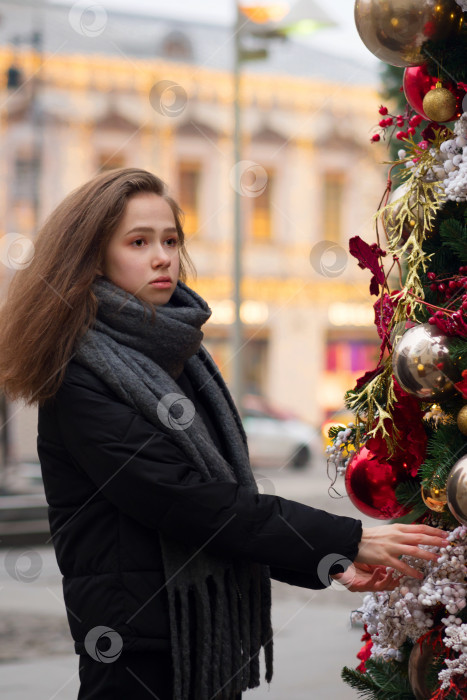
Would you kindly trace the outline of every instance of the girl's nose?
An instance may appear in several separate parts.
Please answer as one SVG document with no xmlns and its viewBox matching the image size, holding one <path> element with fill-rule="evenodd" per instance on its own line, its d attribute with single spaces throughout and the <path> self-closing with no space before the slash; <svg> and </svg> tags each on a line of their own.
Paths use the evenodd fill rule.
<svg viewBox="0 0 467 700">
<path fill-rule="evenodd" d="M 156 248 L 152 257 L 152 263 L 154 266 L 165 265 L 169 263 L 170 259 L 169 252 L 160 245 L 159 244 Z"/>
</svg>

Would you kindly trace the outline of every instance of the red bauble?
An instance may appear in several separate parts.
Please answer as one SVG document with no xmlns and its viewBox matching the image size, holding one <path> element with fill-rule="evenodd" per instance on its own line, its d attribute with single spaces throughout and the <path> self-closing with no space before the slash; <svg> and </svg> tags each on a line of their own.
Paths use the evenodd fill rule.
<svg viewBox="0 0 467 700">
<path fill-rule="evenodd" d="M 347 466 L 345 478 L 345 485 L 349 498 L 356 508 L 369 517 L 382 520 L 388 520 L 399 517 L 407 513 L 409 509 L 398 502 L 395 495 L 395 490 L 400 483 L 408 478 L 407 470 L 401 464 L 388 462 L 380 462 L 375 454 L 363 446 L 353 457 Z"/>
<path fill-rule="evenodd" d="M 423 98 L 431 88 L 435 88 L 438 78 L 428 75 L 425 64 L 408 68 L 404 71 L 403 80 L 403 87 L 405 96 L 407 101 L 412 108 L 425 119 L 430 121 L 423 110 Z"/>
<path fill-rule="evenodd" d="M 405 68 L 403 79 L 403 88 L 406 99 L 410 106 L 427 121 L 431 121 L 425 113 L 423 109 L 423 99 L 430 90 L 435 88 L 439 79 L 434 76 L 430 76 L 427 72 L 425 64 L 417 66 Z M 456 118 L 462 113 L 461 102 L 464 95 L 464 91 L 458 89 L 455 83 L 442 79 L 442 86 L 452 92 L 456 99 L 456 112 L 452 115 L 452 119 Z"/>
</svg>

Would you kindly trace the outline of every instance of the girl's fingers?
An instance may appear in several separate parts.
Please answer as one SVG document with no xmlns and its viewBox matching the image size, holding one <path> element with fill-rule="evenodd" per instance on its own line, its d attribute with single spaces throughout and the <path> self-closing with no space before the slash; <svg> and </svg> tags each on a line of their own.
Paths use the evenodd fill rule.
<svg viewBox="0 0 467 700">
<path fill-rule="evenodd" d="M 367 591 L 389 591 L 395 589 L 400 579 L 393 578 L 392 573 L 385 570 L 384 567 L 377 567 L 383 571 L 375 571 L 373 575 L 366 583 L 361 586 L 356 586 L 353 590 L 362 592 Z"/>
<path fill-rule="evenodd" d="M 380 591 L 387 590 L 393 590 L 396 586 L 397 585 L 393 580 L 385 579 L 375 584 L 374 590 Z"/>
<path fill-rule="evenodd" d="M 404 532 L 413 532 L 443 537 L 448 534 L 445 530 L 422 524 L 408 524 L 406 525 L 399 525 L 399 529 Z"/>
<path fill-rule="evenodd" d="M 439 559 L 440 554 L 435 552 L 431 552 L 426 550 L 422 550 L 417 547 L 412 548 L 415 552 L 416 553 L 411 556 L 415 556 L 422 559 L 436 561 Z"/>
<path fill-rule="evenodd" d="M 423 579 L 423 575 L 421 572 L 407 564 L 407 563 L 397 559 L 389 563 L 392 567 L 404 575 L 419 579 Z"/>
<path fill-rule="evenodd" d="M 420 524 L 412 525 L 391 524 L 374 528 L 364 528 L 356 560 L 361 564 L 380 565 L 387 566 L 391 564 L 396 570 L 405 575 L 419 577 L 419 573 L 405 562 L 400 562 L 398 558 L 403 555 L 410 556 L 422 560 L 435 562 L 439 559 L 439 548 L 447 546 L 448 542 L 447 537 L 449 533 L 438 528 Z M 420 547 L 427 546 L 438 549 L 438 551 L 429 551 Z"/>
<path fill-rule="evenodd" d="M 442 546 L 448 543 L 448 541 L 446 538 L 438 537 L 434 537 L 430 535 L 419 535 L 415 533 L 411 533 L 404 536 L 404 542 L 408 543 L 412 543 L 428 545 L 433 546 Z"/>
<path fill-rule="evenodd" d="M 439 559 L 440 554 L 437 552 L 432 552 L 428 550 L 421 549 L 415 545 L 403 545 L 400 549 L 400 554 L 414 557 L 420 559 L 435 561 Z"/>
<path fill-rule="evenodd" d="M 372 571 L 373 567 L 371 565 L 363 563 L 356 565 L 356 568 L 369 572 Z"/>
<path fill-rule="evenodd" d="M 424 544 L 432 546 L 441 546 L 448 543 L 447 538 L 450 532 L 427 526 L 421 526 L 418 525 L 414 526 L 403 526 L 404 529 L 401 530 L 401 534 L 404 534 L 407 539 L 406 541 L 415 541 L 419 544 Z"/>
</svg>

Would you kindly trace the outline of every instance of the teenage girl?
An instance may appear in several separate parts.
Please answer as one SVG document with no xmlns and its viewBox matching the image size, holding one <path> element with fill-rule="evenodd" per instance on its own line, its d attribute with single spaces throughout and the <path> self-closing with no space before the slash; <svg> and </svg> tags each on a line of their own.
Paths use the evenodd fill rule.
<svg viewBox="0 0 467 700">
<path fill-rule="evenodd" d="M 401 555 L 435 560 L 438 555 L 418 545 L 443 546 L 446 533 L 424 525 L 387 525 L 366 529 L 359 520 L 337 516 L 275 495 L 259 494 L 250 468 L 244 431 L 234 404 L 216 365 L 202 344 L 202 327 L 211 314 L 207 303 L 186 284 L 188 261 L 179 208 L 159 178 L 141 169 L 121 169 L 101 174 L 66 197 L 38 232 L 31 264 L 15 273 L 0 315 L 0 382 L 8 397 L 38 406 L 38 452 L 41 463 L 54 547 L 61 572 L 69 624 L 79 658 L 80 700 L 150 700 L 233 700 L 260 683 L 260 650 L 264 650 L 266 681 L 272 677 L 271 578 L 313 589 L 325 588 L 335 577 L 354 591 L 390 589 L 397 582 L 386 566 L 406 575 L 421 576 Z"/>
</svg>

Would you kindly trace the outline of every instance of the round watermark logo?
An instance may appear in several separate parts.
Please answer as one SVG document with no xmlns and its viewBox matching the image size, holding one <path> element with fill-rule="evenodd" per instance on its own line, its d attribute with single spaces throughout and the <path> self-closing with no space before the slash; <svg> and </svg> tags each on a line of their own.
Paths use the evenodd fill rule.
<svg viewBox="0 0 467 700">
<path fill-rule="evenodd" d="M 149 99 L 151 105 L 155 111 L 164 116 L 171 117 L 177 117 L 185 110 L 188 99 L 187 94 L 184 88 L 176 82 L 169 80 L 163 80 L 156 83 L 150 90 Z"/>
<path fill-rule="evenodd" d="M 314 245 L 310 253 L 310 262 L 314 270 L 323 277 L 330 278 L 334 278 L 340 276 L 344 271 L 347 265 L 348 257 L 347 251 L 341 246 L 334 242 L 325 240 Z"/>
<path fill-rule="evenodd" d="M 10 269 L 19 270 L 27 268 L 33 260 L 35 249 L 33 241 L 29 238 L 21 234 L 12 232 L 0 237 L 0 259 L 4 266 Z"/>
<path fill-rule="evenodd" d="M 35 581 L 41 574 L 43 566 L 43 561 L 41 555 L 35 550 L 21 550 L 13 549 L 6 552 L 4 561 L 5 569 L 12 578 L 23 583 L 29 583 Z"/>
<path fill-rule="evenodd" d="M 86 636 L 84 642 L 85 649 L 89 656 L 95 660 L 104 663 L 112 663 L 118 659 L 122 652 L 123 646 L 123 640 L 119 633 L 111 628 L 104 626 L 96 626 L 89 631 Z"/>
<path fill-rule="evenodd" d="M 88 0 L 79 0 L 74 3 L 70 9 L 68 17 L 70 25 L 74 31 L 83 36 L 90 37 L 97 37 L 103 33 L 107 24 L 107 13 L 103 5 L 91 2 Z"/>
<path fill-rule="evenodd" d="M 232 168 L 230 172 L 229 179 L 231 185 L 236 192 L 243 196 L 253 198 L 259 197 L 266 189 L 268 182 L 268 177 L 267 172 L 264 167 L 253 161 L 243 160 L 236 163 Z"/>
<path fill-rule="evenodd" d="M 340 565 L 345 569 L 353 563 L 347 558 L 340 554 L 333 553 L 327 555 L 322 558 L 318 566 L 317 573 L 319 579 L 326 587 L 330 586 L 336 590 L 342 590 L 348 587 L 352 582 L 352 580 L 346 582 L 346 586 L 331 577 L 330 571 L 333 566 Z"/>
<path fill-rule="evenodd" d="M 171 429 L 176 430 L 184 430 L 191 426 L 195 417 L 196 411 L 195 407 L 192 401 L 183 395 L 175 393 L 169 393 L 161 398 L 157 406 L 157 414 L 162 424 Z"/>
</svg>

